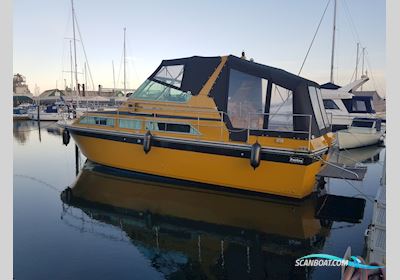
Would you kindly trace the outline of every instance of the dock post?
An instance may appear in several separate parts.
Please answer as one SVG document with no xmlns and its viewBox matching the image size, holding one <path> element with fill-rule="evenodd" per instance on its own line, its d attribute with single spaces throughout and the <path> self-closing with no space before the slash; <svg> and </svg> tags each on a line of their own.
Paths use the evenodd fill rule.
<svg viewBox="0 0 400 280">
<path fill-rule="evenodd" d="M 75 143 L 75 166 L 76 176 L 78 175 L 79 171 L 79 149 L 77 145 Z"/>
<path fill-rule="evenodd" d="M 37 109 L 37 119 L 39 127 L 40 127 L 40 104 L 38 104 Z"/>
<path fill-rule="evenodd" d="M 39 103 L 37 109 L 37 114 L 38 128 L 39 138 L 39 142 L 41 142 L 41 133 L 40 118 L 40 108 Z"/>
</svg>

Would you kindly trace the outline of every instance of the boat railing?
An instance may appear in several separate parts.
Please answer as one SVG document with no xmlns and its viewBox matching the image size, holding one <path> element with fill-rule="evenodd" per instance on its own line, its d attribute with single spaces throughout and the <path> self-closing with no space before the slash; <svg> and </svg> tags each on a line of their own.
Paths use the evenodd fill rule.
<svg viewBox="0 0 400 280">
<path fill-rule="evenodd" d="M 275 113 L 265 113 L 249 112 L 247 119 L 247 131 L 248 135 L 247 138 L 250 139 L 251 131 L 255 130 L 266 134 L 270 133 L 274 133 L 278 135 L 282 132 L 282 135 L 288 134 L 292 134 L 294 138 L 306 139 L 308 143 L 307 144 L 307 149 L 310 150 L 311 149 L 312 131 L 312 115 L 306 114 Z M 294 129 L 296 123 L 302 124 L 303 128 L 301 129 Z"/>
<path fill-rule="evenodd" d="M 263 113 L 248 113 L 247 118 L 241 118 L 241 123 L 233 129 L 229 129 L 225 122 L 228 118 L 232 122 L 234 117 L 225 112 L 206 108 L 178 108 L 174 107 L 173 112 L 187 113 L 191 115 L 192 121 L 196 120 L 195 128 L 201 133 L 197 135 L 197 139 L 202 137 L 201 131 L 205 128 L 219 128 L 219 141 L 230 141 L 228 136 L 224 136 L 224 130 L 227 132 L 237 132 L 242 131 L 247 133 L 249 139 L 251 129 L 252 130 L 257 130 L 263 132 L 287 132 L 295 134 L 302 134 L 307 136 L 306 138 L 310 140 L 311 138 L 311 129 L 312 119 L 311 115 L 303 114 Z M 291 129 L 287 127 L 263 128 L 264 117 L 271 121 L 279 118 L 292 119 L 293 121 Z M 306 118 L 307 128 L 306 130 L 293 130 L 293 124 L 296 118 Z M 219 115 L 219 119 L 218 123 L 214 122 L 203 122 L 205 115 Z M 136 112 L 145 116 L 145 121 L 148 121 L 160 118 L 160 114 L 152 113 L 152 116 L 148 116 L 148 113 L 142 112 Z M 171 108 L 167 106 L 165 107 L 161 106 L 146 108 L 153 112 L 155 111 L 159 112 L 164 111 L 171 111 Z M 134 109 L 131 107 L 120 107 L 117 113 L 118 118 L 119 116 L 120 109 L 128 109 L 128 111 Z M 258 119 L 262 118 L 262 121 L 257 123 L 254 116 L 257 116 Z M 141 107 L 141 109 L 147 109 L 142 107 Z"/>
<path fill-rule="evenodd" d="M 135 107 L 121 106 L 115 110 L 117 119 L 125 117 L 121 113 L 130 112 L 135 112 L 138 116 L 142 116 L 144 121 L 143 127 L 146 121 L 159 121 L 163 114 L 169 115 L 165 112 L 184 113 L 191 119 L 187 120 L 183 119 L 178 121 L 164 121 L 167 123 L 174 123 L 176 122 L 189 124 L 200 133 L 192 134 L 192 137 L 199 139 L 215 140 L 221 142 L 231 142 L 229 135 L 231 133 L 240 132 L 247 133 L 247 142 L 249 142 L 253 131 L 257 131 L 266 135 L 271 132 L 277 135 L 282 134 L 277 138 L 283 138 L 289 134 L 293 134 L 292 138 L 308 140 L 307 150 L 310 150 L 312 137 L 312 116 L 307 114 L 266 113 L 256 113 L 252 112 L 247 114 L 247 117 L 242 115 L 239 119 L 225 112 L 207 108 L 195 107 L 185 108 L 181 107 L 161 106 L 140 107 L 140 111 L 136 111 Z M 302 123 L 303 129 L 299 130 L 295 130 L 293 125 L 298 123 Z M 214 133 L 203 133 L 208 129 L 214 129 Z M 90 113 L 96 113 L 101 114 L 105 111 L 90 111 Z M 229 120 L 233 127 L 231 128 L 225 123 Z M 268 127 L 264 127 L 264 120 L 267 120 Z M 212 121 L 203 121 L 206 119 L 215 119 Z M 126 132 L 126 129 L 121 129 L 121 131 Z M 116 126 L 116 130 L 119 130 Z"/>
</svg>

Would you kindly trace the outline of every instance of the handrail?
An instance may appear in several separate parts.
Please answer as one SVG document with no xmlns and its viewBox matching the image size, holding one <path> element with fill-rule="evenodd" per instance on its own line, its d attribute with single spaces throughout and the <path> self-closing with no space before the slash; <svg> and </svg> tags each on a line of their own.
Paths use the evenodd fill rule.
<svg viewBox="0 0 400 280">
<path fill-rule="evenodd" d="M 331 162 L 325 160 L 320 156 L 315 156 L 316 159 L 317 157 L 317 159 L 322 161 L 323 162 L 328 165 L 334 166 L 334 167 L 346 172 L 347 172 L 354 175 L 358 180 L 359 178 L 359 177 L 357 173 L 347 169 L 341 166 L 335 164 Z"/>
<path fill-rule="evenodd" d="M 287 132 L 309 134 L 311 133 L 311 127 L 312 123 L 311 122 L 311 118 L 312 116 L 308 114 L 285 114 L 279 113 L 281 114 L 273 113 L 274 114 L 268 113 L 257 113 L 249 112 L 248 115 L 253 115 L 272 116 L 281 116 L 300 117 L 307 117 L 309 121 L 308 130 L 304 131 L 298 130 L 277 130 L 271 129 L 257 128 L 257 130 L 264 131 L 283 132 Z M 250 123 L 251 119 L 248 119 L 248 125 L 249 125 L 248 129 L 253 129 L 250 127 Z"/>
<path fill-rule="evenodd" d="M 205 128 L 213 128 L 220 129 L 219 137 L 220 141 L 229 141 L 229 139 L 225 139 L 224 135 L 224 131 L 228 132 L 234 132 L 247 131 L 247 139 L 250 139 L 250 131 L 255 130 L 265 132 L 277 132 L 286 133 L 284 132 L 292 133 L 307 134 L 307 142 L 308 140 L 307 150 L 311 151 L 312 125 L 312 115 L 308 114 L 296 114 L 274 113 L 269 113 L 249 112 L 247 115 L 247 119 L 241 118 L 244 123 L 244 128 L 236 128 L 232 129 L 226 126 L 225 117 L 232 119 L 230 115 L 223 111 L 215 110 L 208 108 L 175 108 L 172 110 L 171 106 L 166 106 L 170 108 L 157 108 L 161 111 L 185 112 L 194 115 L 193 119 L 185 122 L 193 126 L 199 133 L 198 137 L 204 137 L 201 131 Z M 263 128 L 259 126 L 254 127 L 254 116 L 260 117 L 261 116 L 289 116 L 293 118 L 299 117 L 308 118 L 308 130 L 281 129 L 267 128 Z M 203 114 L 218 114 L 219 116 L 218 124 L 205 123 L 200 122 Z M 122 109 L 132 110 L 133 107 L 121 106 L 115 109 L 116 117 L 108 116 L 117 120 L 124 117 L 120 113 L 126 111 Z M 146 121 L 147 120 L 161 119 L 154 112 L 150 116 L 148 115 L 144 116 Z M 89 107 L 86 107 L 86 113 L 95 114 L 102 114 L 102 111 L 89 111 Z M 114 125 L 117 131 L 121 131 L 117 125 Z M 161 106 L 152 106 L 152 110 Z M 137 112 L 140 114 L 147 114 L 143 112 Z M 123 131 L 126 132 L 125 128 Z"/>
</svg>

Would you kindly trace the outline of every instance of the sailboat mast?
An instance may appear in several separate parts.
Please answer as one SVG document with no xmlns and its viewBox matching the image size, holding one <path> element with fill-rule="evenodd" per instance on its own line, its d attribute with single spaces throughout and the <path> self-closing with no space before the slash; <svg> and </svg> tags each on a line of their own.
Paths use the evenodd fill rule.
<svg viewBox="0 0 400 280">
<path fill-rule="evenodd" d="M 70 39 L 70 76 L 71 74 L 70 81 L 70 86 L 72 92 L 73 89 L 73 65 L 72 50 L 72 42 Z"/>
<path fill-rule="evenodd" d="M 126 27 L 124 27 L 124 45 L 123 49 L 124 55 L 124 94 L 126 94 Z"/>
<path fill-rule="evenodd" d="M 112 59 L 112 63 L 113 77 L 113 85 L 114 93 L 116 88 L 115 81 L 115 76 L 114 63 Z"/>
<path fill-rule="evenodd" d="M 336 24 L 336 16 L 337 4 L 337 0 L 334 0 L 334 11 L 333 28 L 333 34 L 332 43 L 332 47 L 331 62 L 330 81 L 332 84 L 334 80 L 333 79 L 334 60 L 334 58 L 335 42 Z"/>
<path fill-rule="evenodd" d="M 364 65 L 365 51 L 365 47 L 363 47 L 362 50 L 362 58 L 363 56 L 362 63 L 362 70 L 361 75 L 364 75 Z"/>
<path fill-rule="evenodd" d="M 358 72 L 359 56 L 359 45 L 361 44 L 357 43 L 357 47 L 356 62 L 355 76 L 355 80 L 357 80 L 358 76 Z"/>
<path fill-rule="evenodd" d="M 365 47 L 363 47 L 362 50 L 362 57 L 363 55 L 362 63 L 362 67 L 361 78 L 364 74 L 364 65 L 365 51 Z M 361 92 L 363 89 L 362 90 L 363 86 L 364 85 L 361 85 Z"/>
<path fill-rule="evenodd" d="M 73 0 L 71 0 L 72 14 L 73 33 L 74 51 L 74 58 L 75 82 L 75 91 L 77 94 L 78 87 L 78 83 L 77 66 L 76 49 L 76 42 L 75 25 L 75 14 Z"/>
<path fill-rule="evenodd" d="M 85 83 L 85 89 L 87 86 L 87 70 L 86 61 L 84 64 L 84 69 Z"/>
</svg>

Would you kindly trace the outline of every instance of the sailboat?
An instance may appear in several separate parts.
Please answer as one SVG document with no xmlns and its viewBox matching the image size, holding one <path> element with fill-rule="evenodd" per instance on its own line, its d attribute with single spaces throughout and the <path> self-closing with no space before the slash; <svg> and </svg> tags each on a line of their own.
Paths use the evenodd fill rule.
<svg viewBox="0 0 400 280">
<path fill-rule="evenodd" d="M 330 83 L 321 86 L 321 92 L 325 109 L 329 116 L 331 115 L 332 130 L 337 131 L 343 129 L 347 129 L 351 124 L 354 118 L 377 118 L 376 112 L 372 101 L 372 96 L 355 96 L 352 92 L 356 91 L 360 87 L 370 79 L 366 76 L 362 76 L 361 78 L 345 86 L 340 87 Z"/>
<path fill-rule="evenodd" d="M 336 20 L 337 0 L 334 0 L 334 13 L 333 28 L 332 47 L 330 73 L 330 82 L 321 85 L 321 92 L 325 109 L 331 117 L 332 132 L 348 128 L 352 123 L 354 118 L 377 118 L 371 96 L 356 96 L 352 93 L 364 85 L 369 79 L 362 68 L 362 74 L 360 79 L 357 79 L 358 56 L 359 44 L 357 44 L 356 80 L 343 87 L 334 84 L 333 74 L 334 64 L 335 45 L 336 25 Z M 364 59 L 364 48 L 363 50 L 363 61 Z"/>
</svg>

